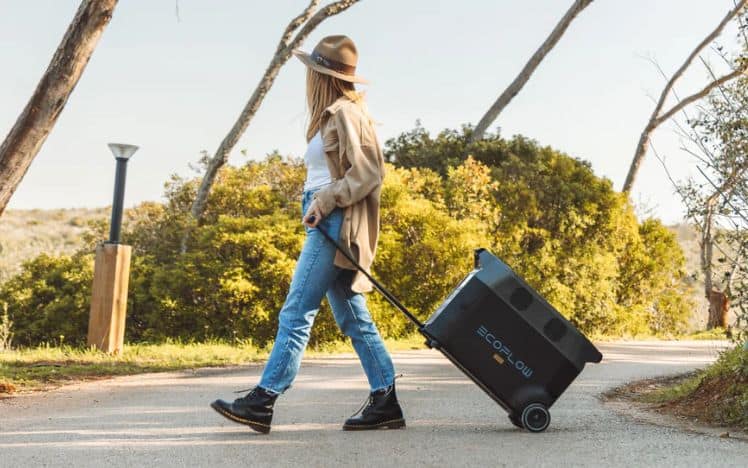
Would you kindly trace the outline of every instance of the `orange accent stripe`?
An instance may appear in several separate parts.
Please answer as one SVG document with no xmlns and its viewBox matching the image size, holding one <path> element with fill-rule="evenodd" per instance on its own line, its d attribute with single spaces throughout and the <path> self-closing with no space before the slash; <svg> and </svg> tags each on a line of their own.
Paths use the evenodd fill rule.
<svg viewBox="0 0 748 468">
<path fill-rule="evenodd" d="M 503 364 L 505 361 L 499 354 L 495 353 L 493 355 L 494 360 L 496 360 L 499 364 Z"/>
</svg>

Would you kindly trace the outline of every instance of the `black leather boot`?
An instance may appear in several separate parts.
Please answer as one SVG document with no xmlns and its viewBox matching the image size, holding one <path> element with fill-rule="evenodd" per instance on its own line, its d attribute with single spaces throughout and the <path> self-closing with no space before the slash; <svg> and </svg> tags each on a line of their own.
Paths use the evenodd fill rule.
<svg viewBox="0 0 748 468">
<path fill-rule="evenodd" d="M 260 387 L 255 387 L 245 396 L 237 399 L 230 403 L 220 399 L 211 403 L 211 407 L 219 413 L 232 421 L 247 425 L 257 431 L 265 434 L 270 432 L 273 410 L 273 406 L 278 395 L 269 393 Z"/>
<path fill-rule="evenodd" d="M 401 408 L 397 400 L 394 382 L 390 387 L 374 392 L 370 393 L 368 399 L 360 409 L 350 418 L 346 420 L 343 426 L 343 430 L 363 430 L 383 428 L 394 429 L 405 427 L 405 422 Z"/>
</svg>

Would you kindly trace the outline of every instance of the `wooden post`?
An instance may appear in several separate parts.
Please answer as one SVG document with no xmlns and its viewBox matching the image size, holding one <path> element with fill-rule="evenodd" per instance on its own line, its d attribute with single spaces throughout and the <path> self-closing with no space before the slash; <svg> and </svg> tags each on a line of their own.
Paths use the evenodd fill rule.
<svg viewBox="0 0 748 468">
<path fill-rule="evenodd" d="M 100 243 L 97 247 L 96 252 L 88 333 L 88 344 L 108 353 L 121 354 L 123 347 L 127 303 L 131 246 L 119 244 Z"/>
</svg>

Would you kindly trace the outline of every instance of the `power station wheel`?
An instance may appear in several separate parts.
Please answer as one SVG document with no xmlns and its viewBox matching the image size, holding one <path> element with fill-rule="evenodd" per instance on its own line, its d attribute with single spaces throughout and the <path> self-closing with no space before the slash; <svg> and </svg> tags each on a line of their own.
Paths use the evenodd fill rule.
<svg viewBox="0 0 748 468">
<path fill-rule="evenodd" d="M 523 409 L 520 420 L 524 428 L 531 432 L 535 432 L 536 433 L 544 431 L 549 425 L 551 419 L 550 414 L 546 406 L 540 403 L 531 403 Z"/>
<path fill-rule="evenodd" d="M 509 415 L 509 420 L 511 421 L 513 425 L 517 427 L 517 428 L 524 429 L 524 426 L 523 426 L 521 421 L 517 417 L 516 415 L 512 414 Z"/>
</svg>

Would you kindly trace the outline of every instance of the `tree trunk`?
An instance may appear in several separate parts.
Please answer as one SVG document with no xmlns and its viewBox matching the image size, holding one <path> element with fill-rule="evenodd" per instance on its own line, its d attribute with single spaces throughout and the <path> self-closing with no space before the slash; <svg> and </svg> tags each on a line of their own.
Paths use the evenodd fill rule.
<svg viewBox="0 0 748 468">
<path fill-rule="evenodd" d="M 521 90 L 530 78 L 533 73 L 545 57 L 554 47 L 564 34 L 568 27 L 578 14 L 588 6 L 594 0 L 575 0 L 573 4 L 555 27 L 551 33 L 532 56 L 515 79 L 504 91 L 481 119 L 471 135 L 470 141 L 474 142 L 482 139 L 487 129 L 496 119 L 503 110 Z"/>
<path fill-rule="evenodd" d="M 700 262 L 701 270 L 704 275 L 704 295 L 708 299 L 713 289 L 713 272 L 712 268 L 713 254 L 713 239 L 711 233 L 713 222 L 714 205 L 716 202 L 716 197 L 712 196 L 706 202 L 704 220 L 699 244 L 700 250 Z"/>
<path fill-rule="evenodd" d="M 712 32 L 704 38 L 690 54 L 679 68 L 668 81 L 659 98 L 647 124 L 641 134 L 623 186 L 623 192 L 630 192 L 648 147 L 651 135 L 658 126 L 688 104 L 705 95 L 715 87 L 737 76 L 731 74 L 719 80 L 715 80 L 701 91 L 683 101 L 661 117 L 662 109 L 675 83 L 682 75 L 700 52 L 720 35 L 725 26 L 744 8 L 748 0 L 740 0 L 727 14 Z"/>
<path fill-rule="evenodd" d="M 728 328 L 729 297 L 724 293 L 716 289 L 711 291 L 708 296 L 709 304 L 709 314 L 708 318 L 707 329 L 720 328 L 727 330 Z"/>
<path fill-rule="evenodd" d="M 67 30 L 36 90 L 0 147 L 0 215 L 3 213 L 9 201 L 50 132 L 82 74 L 94 50 L 103 31 L 111 19 L 117 0 L 84 0 Z"/>
<path fill-rule="evenodd" d="M 729 309 L 729 297 L 723 292 L 714 287 L 713 268 L 713 248 L 715 240 L 712 235 L 712 231 L 714 224 L 714 215 L 718 192 L 707 200 L 703 226 L 703 230 L 700 241 L 700 259 L 702 271 L 704 272 L 704 292 L 709 304 L 708 311 L 707 329 L 711 329 L 719 327 L 727 330 L 727 317 Z"/>
<path fill-rule="evenodd" d="M 272 59 L 264 74 L 235 123 L 223 140 L 213 156 L 209 161 L 191 208 L 192 221 L 196 223 L 200 221 L 205 211 L 207 200 L 220 168 L 224 166 L 228 160 L 229 155 L 241 136 L 246 130 L 263 101 L 283 65 L 290 59 L 292 50 L 300 46 L 309 34 L 325 19 L 342 12 L 360 0 L 341 0 L 327 5 L 312 16 L 320 0 L 312 0 L 305 10 L 290 22 L 285 30 Z M 182 238 L 180 251 L 185 252 L 187 248 L 187 243 L 192 226 L 188 226 Z M 291 36 L 303 23 L 303 26 L 292 40 Z"/>
</svg>

